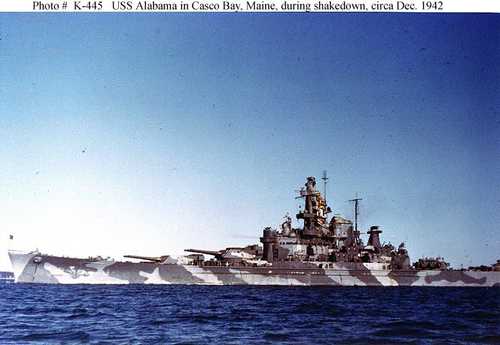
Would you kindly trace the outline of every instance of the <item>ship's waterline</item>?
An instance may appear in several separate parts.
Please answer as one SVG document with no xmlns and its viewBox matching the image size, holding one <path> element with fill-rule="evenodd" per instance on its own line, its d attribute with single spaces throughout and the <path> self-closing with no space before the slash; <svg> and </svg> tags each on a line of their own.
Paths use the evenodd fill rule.
<svg viewBox="0 0 500 345">
<path fill-rule="evenodd" d="M 291 269 L 284 267 L 227 267 L 221 266 L 203 267 L 181 264 L 141 263 L 108 261 L 104 260 L 100 261 L 49 256 L 34 252 L 29 253 L 9 252 L 14 268 L 15 279 L 17 283 L 82 284 L 191 284 L 214 285 L 282 285 L 310 286 L 314 285 L 333 286 L 451 286 L 487 287 L 500 286 L 500 272 L 492 271 L 488 272 L 451 270 L 398 271 L 366 269 L 360 269 L 360 265 L 350 263 L 334 264 L 327 268 L 314 268 L 314 263 Z"/>
</svg>

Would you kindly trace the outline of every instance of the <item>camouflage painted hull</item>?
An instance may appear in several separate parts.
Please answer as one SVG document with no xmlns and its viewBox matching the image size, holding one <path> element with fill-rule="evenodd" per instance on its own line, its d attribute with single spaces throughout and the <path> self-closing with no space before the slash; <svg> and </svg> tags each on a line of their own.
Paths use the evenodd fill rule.
<svg viewBox="0 0 500 345">
<path fill-rule="evenodd" d="M 327 264 L 320 267 L 313 263 L 302 263 L 255 267 L 198 266 L 179 264 L 161 264 L 149 262 L 129 262 L 61 257 L 31 253 L 9 252 L 16 283 L 81 284 L 190 284 L 213 285 L 291 285 L 312 286 L 316 285 L 331 286 L 437 286 L 500 287 L 500 272 L 493 271 L 485 272 L 481 271 L 437 270 L 422 271 L 408 270 L 391 271 L 382 267 L 368 264 L 344 263 Z"/>
</svg>

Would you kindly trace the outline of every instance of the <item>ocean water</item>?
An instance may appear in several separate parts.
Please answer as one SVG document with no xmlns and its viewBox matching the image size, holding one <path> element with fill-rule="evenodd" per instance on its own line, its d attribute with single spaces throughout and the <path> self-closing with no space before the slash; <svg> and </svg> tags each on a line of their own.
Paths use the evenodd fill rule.
<svg viewBox="0 0 500 345">
<path fill-rule="evenodd" d="M 87 286 L 11 284 L 0 286 L 0 344 L 308 344 L 500 344 L 500 288 L 466 288 L 288 287 L 224 286 L 151 286 L 142 285 L 120 286 Z"/>
</svg>

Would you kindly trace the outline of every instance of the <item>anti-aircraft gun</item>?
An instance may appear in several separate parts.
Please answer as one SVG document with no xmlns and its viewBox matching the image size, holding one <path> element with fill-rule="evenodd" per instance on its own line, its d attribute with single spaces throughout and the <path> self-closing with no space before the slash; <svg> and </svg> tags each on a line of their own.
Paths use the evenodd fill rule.
<svg viewBox="0 0 500 345">
<path fill-rule="evenodd" d="M 450 264 L 449 263 L 444 261 L 444 258 L 440 257 L 432 258 L 434 257 L 425 257 L 420 259 L 416 262 L 413 265 L 416 270 L 445 270 L 449 269 Z"/>
</svg>

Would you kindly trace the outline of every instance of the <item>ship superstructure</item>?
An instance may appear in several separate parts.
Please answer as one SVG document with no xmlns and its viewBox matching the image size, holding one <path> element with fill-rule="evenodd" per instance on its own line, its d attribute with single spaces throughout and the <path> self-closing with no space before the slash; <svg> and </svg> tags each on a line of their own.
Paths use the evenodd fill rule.
<svg viewBox="0 0 500 345">
<path fill-rule="evenodd" d="M 377 225 L 372 225 L 367 232 L 369 236 L 366 246 L 362 241 L 357 223 L 359 198 L 353 199 L 354 205 L 355 223 L 339 215 L 333 215 L 329 221 L 327 216 L 333 211 L 327 204 L 326 199 L 316 188 L 316 181 L 314 177 L 308 177 L 304 188 L 300 190 L 299 197 L 304 199 L 304 209 L 296 213 L 296 218 L 303 220 L 303 228 L 293 229 L 290 216 L 285 216 L 285 220 L 281 225 L 279 231 L 268 228 L 264 229 L 261 239 L 263 246 L 263 259 L 269 262 L 282 261 L 302 261 L 356 263 L 378 263 L 389 269 L 409 269 L 411 264 L 407 251 L 402 242 L 397 250 L 390 244 L 381 245 L 380 238 L 382 231 Z"/>
</svg>

